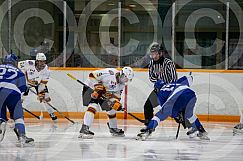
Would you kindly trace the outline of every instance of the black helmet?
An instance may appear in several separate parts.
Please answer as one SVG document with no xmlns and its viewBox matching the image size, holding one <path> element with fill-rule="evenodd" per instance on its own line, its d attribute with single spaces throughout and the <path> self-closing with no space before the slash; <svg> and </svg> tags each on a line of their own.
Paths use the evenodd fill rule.
<svg viewBox="0 0 243 161">
<path fill-rule="evenodd" d="M 150 52 L 157 52 L 165 50 L 164 49 L 161 43 L 161 46 L 160 44 L 156 42 L 156 43 L 153 44 L 150 49 Z"/>
</svg>

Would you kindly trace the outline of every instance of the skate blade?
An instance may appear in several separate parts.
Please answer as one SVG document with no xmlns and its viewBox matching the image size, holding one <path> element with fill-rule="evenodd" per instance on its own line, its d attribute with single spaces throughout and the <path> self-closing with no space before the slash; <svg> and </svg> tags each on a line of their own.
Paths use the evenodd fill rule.
<svg viewBox="0 0 243 161">
<path fill-rule="evenodd" d="M 190 139 L 195 138 L 198 136 L 199 132 L 200 131 L 195 131 L 195 132 L 188 134 L 187 134 Z"/>
<path fill-rule="evenodd" d="M 200 137 L 199 136 L 200 140 L 205 140 L 210 141 L 210 138 L 206 136 L 202 136 L 204 137 Z"/>
<path fill-rule="evenodd" d="M 35 145 L 34 142 L 35 141 L 27 143 L 22 143 L 18 142 L 17 141 L 16 146 L 22 148 L 29 147 L 33 147 Z"/>
<path fill-rule="evenodd" d="M 80 134 L 78 137 L 78 138 L 83 139 L 93 139 L 93 137 L 95 136 L 91 135 Z"/>
<path fill-rule="evenodd" d="M 147 140 L 147 138 L 151 135 L 140 135 L 138 134 L 136 138 L 136 140 L 140 140 L 143 141 Z"/>
<path fill-rule="evenodd" d="M 147 137 L 142 137 L 138 136 L 137 135 L 136 140 L 142 141 L 146 141 Z"/>
<path fill-rule="evenodd" d="M 117 134 L 112 134 L 114 133 L 110 134 L 114 137 L 124 137 L 126 135 L 124 134 L 121 135 Z"/>
</svg>

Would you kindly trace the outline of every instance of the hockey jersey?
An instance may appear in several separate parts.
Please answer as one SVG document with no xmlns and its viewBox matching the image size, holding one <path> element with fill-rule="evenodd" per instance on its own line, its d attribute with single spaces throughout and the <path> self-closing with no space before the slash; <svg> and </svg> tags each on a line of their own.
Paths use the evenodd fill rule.
<svg viewBox="0 0 243 161">
<path fill-rule="evenodd" d="M 20 94 L 26 91 L 27 86 L 26 85 L 25 75 L 17 68 L 12 65 L 8 65 L 2 64 L 0 66 L 0 92 L 1 90 L 1 89 L 5 89 L 10 90 L 11 94 L 13 91 L 13 93 Z"/>
<path fill-rule="evenodd" d="M 160 90 L 157 94 L 158 100 L 160 105 L 163 105 L 166 101 L 171 99 L 172 97 L 177 95 L 177 96 L 181 94 L 182 92 L 191 91 L 191 89 L 189 88 L 191 85 L 193 80 L 192 76 L 184 76 L 177 80 L 177 82 L 173 83 L 164 84 Z"/>
<path fill-rule="evenodd" d="M 39 71 L 37 71 L 35 63 L 35 60 L 24 60 L 26 61 L 21 61 L 18 63 L 18 67 L 25 73 L 28 81 L 37 81 L 39 83 L 42 81 L 48 81 L 50 76 L 50 72 L 47 65 L 45 65 L 45 68 L 43 70 Z"/>
<path fill-rule="evenodd" d="M 90 73 L 89 78 L 86 82 L 87 85 L 93 89 L 95 84 L 102 83 L 103 85 L 106 89 L 106 91 L 111 93 L 115 95 L 120 98 L 124 87 L 125 87 L 125 84 L 123 84 L 119 83 L 116 77 L 116 75 L 120 72 L 117 69 L 113 68 L 105 68 L 107 69 L 96 70 Z"/>
</svg>

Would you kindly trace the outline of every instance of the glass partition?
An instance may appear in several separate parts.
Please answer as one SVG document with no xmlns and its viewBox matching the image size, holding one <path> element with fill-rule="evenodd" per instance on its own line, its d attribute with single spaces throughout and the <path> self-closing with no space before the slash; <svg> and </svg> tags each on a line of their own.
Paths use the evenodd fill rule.
<svg viewBox="0 0 243 161">
<path fill-rule="evenodd" d="M 243 60 L 242 53 L 243 49 L 242 34 L 242 11 L 243 3 L 239 0 L 229 0 L 228 2 L 221 0 L 197 0 L 189 1 L 155 0 L 72 0 L 65 1 L 58 0 L 0 0 L 0 18 L 1 22 L 0 51 L 0 56 L 1 60 L 8 52 L 13 52 L 20 56 L 20 60 L 29 59 L 34 59 L 37 52 L 45 52 L 50 66 L 63 67 L 119 67 L 127 65 L 140 68 L 146 68 L 150 59 L 149 57 L 148 48 L 151 43 L 155 41 L 162 43 L 168 53 L 166 56 L 174 60 L 178 68 L 217 69 L 243 69 Z"/>
</svg>

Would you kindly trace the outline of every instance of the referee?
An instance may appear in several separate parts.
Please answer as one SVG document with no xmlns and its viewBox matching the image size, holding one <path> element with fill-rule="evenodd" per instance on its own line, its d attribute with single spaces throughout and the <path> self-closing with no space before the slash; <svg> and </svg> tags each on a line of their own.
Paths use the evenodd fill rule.
<svg viewBox="0 0 243 161">
<path fill-rule="evenodd" d="M 163 82 L 168 83 L 175 82 L 177 79 L 177 74 L 174 62 L 169 59 L 164 57 L 165 52 L 162 46 L 163 45 L 157 44 L 159 43 L 155 43 L 151 46 L 150 51 L 150 55 L 151 59 L 149 65 L 149 78 L 152 83 L 154 83 L 158 80 L 162 80 Z M 156 92 L 154 89 L 150 94 L 145 103 L 144 106 L 145 125 L 147 126 L 149 122 L 153 117 L 153 108 L 157 107 L 159 104 L 157 100 Z"/>
</svg>

